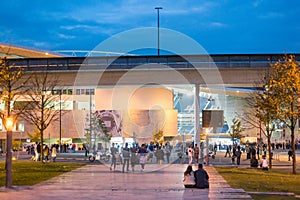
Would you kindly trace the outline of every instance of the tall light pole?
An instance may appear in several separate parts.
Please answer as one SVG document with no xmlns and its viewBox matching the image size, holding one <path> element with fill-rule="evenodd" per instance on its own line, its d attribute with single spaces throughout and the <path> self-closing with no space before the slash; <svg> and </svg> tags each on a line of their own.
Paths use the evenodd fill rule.
<svg viewBox="0 0 300 200">
<path fill-rule="evenodd" d="M 93 147 L 93 151 L 94 153 L 94 145 L 92 148 L 92 140 L 93 142 L 92 135 L 92 102 L 91 89 L 89 93 L 90 97 L 90 110 L 89 117 L 89 121 L 90 125 L 89 123 L 90 135 L 90 149 L 92 149 Z"/>
<path fill-rule="evenodd" d="M 8 114 L 8 118 L 7 116 L 6 121 L 7 141 L 7 147 L 6 152 L 7 150 L 6 159 L 5 167 L 6 169 L 6 188 L 11 188 L 12 186 L 12 150 L 13 152 L 12 143 L 12 132 L 13 124 L 13 120 Z"/>
<path fill-rule="evenodd" d="M 62 125 L 61 127 L 62 123 L 62 113 L 61 98 L 62 92 L 63 91 L 59 90 L 59 102 L 60 100 L 59 105 L 59 145 L 60 153 L 62 153 L 62 146 L 61 142 L 62 136 Z"/>
<path fill-rule="evenodd" d="M 164 9 L 161 7 L 155 7 L 155 8 L 157 11 L 157 19 L 158 33 L 157 42 L 158 40 L 158 46 L 157 44 L 158 48 L 157 51 L 158 49 L 158 56 L 160 56 L 160 33 L 159 29 L 160 27 L 159 12 L 160 9 Z"/>
</svg>

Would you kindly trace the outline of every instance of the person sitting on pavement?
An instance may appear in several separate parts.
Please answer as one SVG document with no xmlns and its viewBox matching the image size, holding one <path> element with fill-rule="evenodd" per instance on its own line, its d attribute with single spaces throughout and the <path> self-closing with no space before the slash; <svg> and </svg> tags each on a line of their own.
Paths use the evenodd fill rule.
<svg viewBox="0 0 300 200">
<path fill-rule="evenodd" d="M 250 167 L 253 168 L 257 168 L 258 166 L 258 159 L 257 161 L 256 157 L 252 157 L 250 161 Z"/>
<path fill-rule="evenodd" d="M 188 165 L 188 166 L 185 172 L 184 171 L 184 176 L 183 183 L 185 188 L 194 188 L 195 186 L 195 179 L 194 172 L 191 165 Z"/>
<path fill-rule="evenodd" d="M 202 189 L 207 188 L 209 188 L 209 177 L 206 171 L 206 170 L 203 169 L 203 165 L 200 163 L 199 162 L 198 168 L 199 169 L 194 172 L 195 180 L 195 187 L 198 188 Z"/>
<path fill-rule="evenodd" d="M 262 169 L 263 170 L 268 170 L 268 161 L 266 160 L 266 156 L 263 155 L 262 158 L 260 165 L 260 166 Z"/>
</svg>

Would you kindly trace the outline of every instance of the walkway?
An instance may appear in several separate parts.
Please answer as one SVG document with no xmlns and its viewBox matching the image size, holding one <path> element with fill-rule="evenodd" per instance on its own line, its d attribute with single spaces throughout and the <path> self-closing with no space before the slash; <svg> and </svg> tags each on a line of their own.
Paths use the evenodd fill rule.
<svg viewBox="0 0 300 200">
<path fill-rule="evenodd" d="M 152 164 L 146 165 L 145 172 L 127 173 L 121 173 L 120 171 L 110 172 L 108 167 L 104 165 L 92 165 L 87 165 L 78 169 L 33 186 L 16 187 L 13 189 L 0 188 L 0 200 L 12 200 L 16 199 L 29 200 L 39 199 L 48 200 L 63 200 L 71 198 L 74 200 L 81 200 L 108 199 L 112 200 L 117 199 L 146 199 L 185 199 L 189 200 L 198 199 L 206 200 L 211 199 L 251 199 L 251 196 L 247 194 L 241 189 L 232 189 L 227 183 L 216 171 L 213 167 L 209 166 L 204 168 L 208 171 L 210 178 L 210 189 L 185 189 L 182 184 L 183 172 L 187 166 L 182 164 L 162 165 Z M 138 165 L 136 168 L 141 169 Z"/>
</svg>

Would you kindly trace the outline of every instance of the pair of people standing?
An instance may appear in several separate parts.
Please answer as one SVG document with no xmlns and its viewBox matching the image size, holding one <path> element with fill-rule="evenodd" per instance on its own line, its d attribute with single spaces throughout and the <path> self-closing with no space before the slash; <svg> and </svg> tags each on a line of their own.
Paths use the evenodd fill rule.
<svg viewBox="0 0 300 200">
<path fill-rule="evenodd" d="M 196 165 L 199 161 L 199 148 L 196 143 L 194 149 L 192 144 L 191 144 L 188 149 L 187 152 L 188 158 L 188 162 L 190 166 L 193 162 L 194 161 Z"/>
<path fill-rule="evenodd" d="M 124 173 L 125 166 L 127 163 L 127 167 L 126 168 L 128 172 L 129 170 L 129 164 L 130 154 L 130 150 L 128 146 L 128 143 L 126 143 L 125 146 L 122 151 L 123 160 L 123 164 L 122 171 Z M 111 161 L 110 171 L 112 170 L 112 166 L 114 171 L 115 171 L 116 167 L 116 159 L 118 158 L 116 158 L 118 150 L 117 149 L 114 145 L 114 143 L 112 143 L 112 148 L 111 146 L 110 150 L 112 157 L 112 163 Z"/>
<path fill-rule="evenodd" d="M 198 170 L 194 171 L 193 170 L 191 165 L 189 165 L 184 173 L 184 176 L 183 183 L 186 189 L 187 188 L 201 188 L 199 189 L 209 188 L 209 177 L 206 171 L 206 170 L 203 169 L 203 165 L 201 164 L 202 163 L 198 164 Z"/>
<path fill-rule="evenodd" d="M 125 165 L 127 173 L 129 170 L 129 161 L 130 159 L 132 170 L 133 173 L 135 171 L 134 166 L 135 168 L 135 164 L 140 163 L 141 167 L 141 171 L 143 171 L 145 166 L 146 160 L 146 156 L 148 153 L 145 144 L 142 144 L 140 148 L 138 148 L 135 146 L 134 146 L 131 148 L 128 147 L 128 143 L 125 143 L 125 147 L 122 150 L 123 163 L 122 167 L 122 171 L 124 174 L 125 170 Z M 112 143 L 112 147 L 110 149 L 112 157 L 112 161 L 111 163 L 110 170 L 112 170 L 112 166 L 114 171 L 115 171 L 116 167 L 116 155 L 118 151 L 116 147 L 114 147 L 114 143 Z"/>
<path fill-rule="evenodd" d="M 235 157 L 237 160 L 236 164 L 239 165 L 240 165 L 241 153 L 242 155 L 241 147 L 239 146 L 236 147 L 235 145 L 233 148 L 233 154 L 231 158 L 232 158 L 232 164 L 236 163 L 235 162 Z"/>
</svg>

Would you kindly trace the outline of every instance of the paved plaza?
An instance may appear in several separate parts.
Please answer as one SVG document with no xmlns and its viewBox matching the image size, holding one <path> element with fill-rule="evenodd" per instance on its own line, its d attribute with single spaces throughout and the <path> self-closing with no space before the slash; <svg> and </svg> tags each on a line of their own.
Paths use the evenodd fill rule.
<svg viewBox="0 0 300 200">
<path fill-rule="evenodd" d="M 73 199 L 87 200 L 92 199 L 156 199 L 201 199 L 205 200 L 212 199 L 251 199 L 250 195 L 242 189 L 235 189 L 231 188 L 221 175 L 219 175 L 213 166 L 218 165 L 228 165 L 232 166 L 230 157 L 225 158 L 223 152 L 218 152 L 216 158 L 210 160 L 210 165 L 204 167 L 207 171 L 210 177 L 210 189 L 185 189 L 182 183 L 183 174 L 188 164 L 166 164 L 160 165 L 152 163 L 146 165 L 145 170 L 141 173 L 139 164 L 135 168 L 135 172 L 121 173 L 121 165 L 117 165 L 116 172 L 110 171 L 109 165 L 103 165 L 97 162 L 91 164 L 86 160 L 78 158 L 72 158 L 66 162 L 74 161 L 87 162 L 88 165 L 33 186 L 27 186 L 13 187 L 13 189 L 0 188 L 0 200 L 12 200 L 17 199 L 28 200 L 41 199 L 46 200 L 55 199 L 55 200 L 72 198 Z M 289 171 L 291 170 L 291 162 L 288 162 L 285 153 L 281 155 L 277 155 L 279 159 L 274 160 L 274 168 L 284 168 Z M 249 168 L 249 161 L 242 157 L 241 168 Z M 193 170 L 197 170 L 197 166 L 193 166 Z M 58 161 L 66 161 L 66 158 L 62 159 Z M 299 164 L 297 170 L 299 172 Z"/>
<path fill-rule="evenodd" d="M 51 179 L 34 186 L 15 187 L 14 189 L 8 189 L 2 188 L 0 194 L 0 200 L 7 200 L 20 199 L 24 200 L 41 199 L 46 200 L 55 199 L 55 200 L 72 198 L 74 200 L 79 199 L 84 200 L 94 199 L 168 199 L 251 199 L 250 195 L 246 194 L 242 189 L 232 189 L 220 175 L 216 171 L 213 167 L 205 167 L 210 176 L 210 189 L 185 189 L 182 183 L 183 175 L 186 165 L 179 164 L 165 165 L 160 166 L 156 164 L 147 164 L 144 172 L 128 173 L 122 173 L 118 171 L 112 173 L 106 165 L 93 165 L 85 166 L 73 171 Z"/>
</svg>

